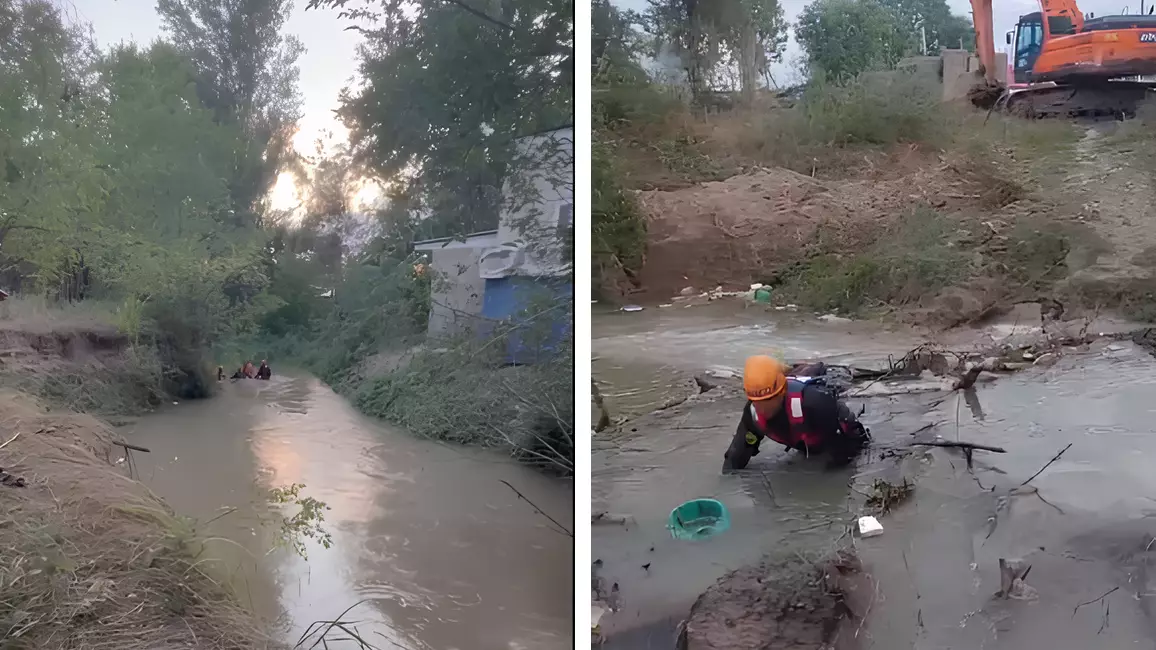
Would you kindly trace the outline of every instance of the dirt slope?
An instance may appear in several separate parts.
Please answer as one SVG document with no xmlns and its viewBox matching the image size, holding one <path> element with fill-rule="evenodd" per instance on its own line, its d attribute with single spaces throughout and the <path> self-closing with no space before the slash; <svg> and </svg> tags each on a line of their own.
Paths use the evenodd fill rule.
<svg viewBox="0 0 1156 650">
<path fill-rule="evenodd" d="M 646 298 L 664 301 L 689 285 L 701 290 L 722 286 L 729 289 L 745 289 L 751 282 L 767 282 L 767 276 L 815 252 L 850 252 L 870 241 L 905 212 L 922 205 L 945 210 L 960 209 L 990 200 L 991 185 L 950 162 L 933 159 L 924 164 L 900 166 L 894 173 L 847 181 L 822 181 L 786 169 L 771 168 L 678 190 L 641 192 L 640 201 L 648 220 L 648 247 L 645 264 L 639 276 Z"/>
<path fill-rule="evenodd" d="M 45 414 L 28 397 L 0 393 L 0 464 L 5 472 L 26 482 L 25 488 L 0 483 L 5 508 L 0 516 L 0 634 L 0 647 L 129 650 L 166 650 L 171 648 L 244 649 L 276 648 L 253 619 L 196 566 L 194 559 L 197 547 L 191 529 L 140 483 L 127 477 L 116 462 L 126 454 L 106 425 L 87 415 Z"/>
<path fill-rule="evenodd" d="M 1073 171 L 1064 178 L 1064 185 L 1083 199 L 1079 219 L 1094 235 L 1073 248 L 1068 261 L 1072 274 L 1062 288 L 1066 291 L 1087 297 L 1119 295 L 1127 303 L 1156 289 L 1156 222 L 1150 209 L 1156 196 L 1152 183 L 1151 173 L 1141 159 L 1147 153 L 1121 142 L 1121 134 L 1114 134 L 1115 125 L 1096 125 L 1088 128 L 1076 146 Z"/>
</svg>

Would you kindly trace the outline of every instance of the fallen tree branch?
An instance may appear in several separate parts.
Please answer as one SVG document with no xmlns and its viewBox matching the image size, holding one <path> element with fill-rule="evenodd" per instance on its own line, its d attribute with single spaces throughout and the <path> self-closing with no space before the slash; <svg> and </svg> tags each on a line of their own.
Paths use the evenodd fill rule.
<svg viewBox="0 0 1156 650">
<path fill-rule="evenodd" d="M 547 519 L 561 530 L 555 532 L 561 532 L 570 537 L 574 537 L 574 533 L 545 512 L 523 494 L 516 488 L 506 480 L 500 479 L 499 480 L 517 494 L 519 498 L 525 501 L 533 507 L 535 511 Z"/>
<path fill-rule="evenodd" d="M 961 448 L 971 450 L 977 449 L 997 453 L 1007 453 L 1004 448 L 991 446 L 976 443 L 945 441 L 933 441 L 931 442 L 914 442 L 913 445 L 920 446 L 927 446 L 949 448 Z"/>
<path fill-rule="evenodd" d="M 1071 447 L 1073 443 L 1070 443 L 1062 449 L 1038 471 L 1018 486 L 1022 487 L 1026 485 L 1043 472 L 1049 466 L 1057 460 Z"/>
<path fill-rule="evenodd" d="M 130 444 L 122 441 L 116 440 L 112 440 L 113 444 L 124 447 L 124 448 L 138 451 L 146 453 L 151 453 L 151 450 L 147 448 Z"/>
<path fill-rule="evenodd" d="M 1073 618 L 1080 607 L 1102 601 L 1105 598 L 1119 589 L 1118 585 L 1102 595 L 1095 599 L 1080 603 L 1073 609 Z"/>
</svg>

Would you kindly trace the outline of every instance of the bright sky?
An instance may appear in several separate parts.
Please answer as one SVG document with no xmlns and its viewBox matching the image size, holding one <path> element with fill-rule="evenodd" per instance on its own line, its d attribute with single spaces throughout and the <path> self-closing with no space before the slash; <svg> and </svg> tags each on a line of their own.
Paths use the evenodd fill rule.
<svg viewBox="0 0 1156 650">
<path fill-rule="evenodd" d="M 330 9 L 305 10 L 306 0 L 298 0 L 284 30 L 300 38 L 307 50 L 298 61 L 300 72 L 299 90 L 303 98 L 303 116 L 299 124 L 300 130 L 294 140 L 295 147 L 303 154 L 313 155 L 315 141 L 326 131 L 331 131 L 342 140 L 347 132 L 333 114 L 341 89 L 349 84 L 356 71 L 356 49 L 362 39 L 357 31 L 343 31 L 350 22 L 338 18 L 338 11 Z M 78 19 L 92 24 L 97 42 L 103 48 L 124 41 L 133 41 L 145 45 L 162 36 L 161 21 L 155 10 L 155 0 L 61 0 L 62 6 Z M 296 204 L 295 191 L 291 178 L 282 177 L 273 191 L 274 208 L 284 209 Z"/>
<path fill-rule="evenodd" d="M 1039 4 L 1034 0 L 993 0 L 993 13 L 997 51 L 1006 50 L 1004 33 L 1015 28 L 1019 16 L 1039 10 Z M 798 72 L 802 56 L 801 50 L 791 33 L 783 58 L 783 62 L 772 66 L 772 74 L 777 84 L 785 86 L 802 80 Z M 1130 0 L 1079 0 L 1080 8 L 1085 14 L 1105 15 L 1122 13 Z M 786 20 L 793 25 L 802 10 L 812 0 L 781 0 Z M 969 0 L 946 0 L 954 14 L 971 17 L 971 7 Z M 616 6 L 642 12 L 647 8 L 647 0 L 612 0 Z M 1129 9 L 1130 13 L 1139 13 L 1139 0 L 1133 0 Z"/>
</svg>

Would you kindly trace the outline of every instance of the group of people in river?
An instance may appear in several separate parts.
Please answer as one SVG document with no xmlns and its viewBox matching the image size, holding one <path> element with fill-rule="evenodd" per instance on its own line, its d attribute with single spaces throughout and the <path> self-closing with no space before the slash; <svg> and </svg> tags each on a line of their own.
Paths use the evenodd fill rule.
<svg viewBox="0 0 1156 650">
<path fill-rule="evenodd" d="M 271 377 L 271 370 L 266 360 L 262 360 L 259 367 L 254 365 L 251 360 L 246 360 L 230 378 L 234 380 L 241 379 L 250 379 L 269 380 Z M 218 381 L 222 381 L 226 378 L 224 368 L 218 365 L 217 374 Z"/>
</svg>

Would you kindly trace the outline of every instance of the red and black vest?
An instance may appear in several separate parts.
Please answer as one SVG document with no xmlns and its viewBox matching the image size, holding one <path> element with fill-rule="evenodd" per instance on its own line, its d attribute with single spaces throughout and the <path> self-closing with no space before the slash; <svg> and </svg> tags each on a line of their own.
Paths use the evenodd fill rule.
<svg viewBox="0 0 1156 650">
<path fill-rule="evenodd" d="M 792 448 L 819 449 L 824 437 L 822 432 L 815 430 L 806 419 L 803 404 L 803 390 L 806 385 L 805 382 L 794 379 L 788 379 L 782 412 L 769 420 L 760 417 L 756 411 L 752 402 L 749 408 L 752 420 L 763 434 L 776 442 Z"/>
</svg>

